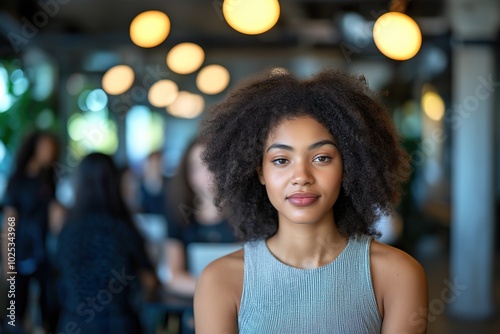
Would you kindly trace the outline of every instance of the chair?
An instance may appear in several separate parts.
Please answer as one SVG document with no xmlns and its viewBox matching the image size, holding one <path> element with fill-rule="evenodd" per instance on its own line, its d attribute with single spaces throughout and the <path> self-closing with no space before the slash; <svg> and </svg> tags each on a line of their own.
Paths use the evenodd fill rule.
<svg viewBox="0 0 500 334">
<path fill-rule="evenodd" d="M 244 247 L 238 243 L 190 243 L 187 247 L 187 254 L 188 270 L 194 277 L 198 277 L 206 266 L 211 262 L 223 256 L 236 251 Z"/>
</svg>

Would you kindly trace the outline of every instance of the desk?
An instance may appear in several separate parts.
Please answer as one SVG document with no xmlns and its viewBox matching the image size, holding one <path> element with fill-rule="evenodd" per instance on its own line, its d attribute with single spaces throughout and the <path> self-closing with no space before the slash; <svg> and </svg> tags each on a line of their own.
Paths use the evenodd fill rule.
<svg viewBox="0 0 500 334">
<path fill-rule="evenodd" d="M 178 314 L 182 320 L 182 314 L 188 314 L 192 315 L 193 311 L 193 301 L 192 297 L 183 297 L 170 292 L 164 287 L 160 287 L 153 290 L 145 292 L 144 297 L 144 307 L 142 316 L 146 329 L 146 333 L 157 333 L 163 324 L 168 314 Z M 185 328 L 182 333 L 189 333 Z M 181 320 L 181 326 L 184 326 L 183 322 Z"/>
</svg>

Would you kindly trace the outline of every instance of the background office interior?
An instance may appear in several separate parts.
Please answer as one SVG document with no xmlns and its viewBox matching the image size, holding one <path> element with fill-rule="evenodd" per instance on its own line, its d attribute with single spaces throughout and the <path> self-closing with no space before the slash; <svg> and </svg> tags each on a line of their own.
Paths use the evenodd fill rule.
<svg viewBox="0 0 500 334">
<path fill-rule="evenodd" d="M 63 143 L 57 171 L 62 181 L 68 178 L 81 157 L 94 150 L 112 154 L 120 165 L 129 164 L 138 174 L 146 154 L 161 148 L 165 156 L 165 175 L 172 175 L 187 144 L 195 135 L 204 110 L 224 97 L 225 93 L 241 79 L 267 68 L 282 67 L 304 78 L 326 67 L 336 67 L 365 75 L 371 88 L 381 94 L 413 160 L 413 170 L 405 198 L 398 209 L 400 224 L 390 225 L 394 244 L 416 256 L 426 267 L 430 283 L 429 333 L 492 333 L 500 329 L 499 311 L 500 297 L 498 208 L 500 197 L 500 118 L 497 111 L 500 104 L 499 46 L 500 4 L 498 0 L 425 0 L 405 1 L 353 0 L 280 0 L 280 18 L 273 28 L 263 34 L 247 35 L 233 30 L 224 19 L 221 0 L 2 0 L 0 7 L 0 192 L 4 188 L 16 148 L 25 130 L 35 128 L 55 131 Z M 422 47 L 413 58 L 403 61 L 389 59 L 375 46 L 371 29 L 376 19 L 391 8 L 406 13 L 417 22 L 422 33 Z M 129 33 L 130 24 L 137 15 L 148 10 L 159 10 L 168 15 L 171 25 L 169 36 L 158 47 L 142 48 L 132 42 Z M 202 103 L 201 112 L 174 116 L 172 109 L 154 106 L 147 97 L 153 83 L 164 79 L 173 80 L 180 90 L 195 94 Z M 192 42 L 202 47 L 205 57 L 199 70 L 188 74 L 177 74 L 166 65 L 166 56 L 173 47 L 184 42 Z M 203 93 L 197 85 L 197 76 L 203 68 L 215 64 L 222 65 L 230 74 L 229 86 L 217 94 Z M 115 95 L 102 91 L 102 78 L 115 65 L 129 65 L 136 75 L 133 84 L 126 92 Z M 444 114 L 440 115 L 435 103 L 425 111 L 429 99 L 443 105 Z"/>
</svg>

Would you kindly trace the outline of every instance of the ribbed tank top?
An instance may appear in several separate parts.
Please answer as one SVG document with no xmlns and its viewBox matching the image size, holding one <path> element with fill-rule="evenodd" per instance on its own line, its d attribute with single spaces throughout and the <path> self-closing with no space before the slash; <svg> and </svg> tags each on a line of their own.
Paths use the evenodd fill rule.
<svg viewBox="0 0 500 334">
<path fill-rule="evenodd" d="M 299 269 L 280 262 L 269 250 L 264 240 L 248 242 L 244 247 L 244 282 L 238 317 L 239 334 L 371 334 L 380 333 L 382 321 L 380 317 L 372 284 L 370 268 L 370 246 L 371 236 L 351 237 L 346 246 L 336 259 L 322 267 L 310 269 Z"/>
</svg>

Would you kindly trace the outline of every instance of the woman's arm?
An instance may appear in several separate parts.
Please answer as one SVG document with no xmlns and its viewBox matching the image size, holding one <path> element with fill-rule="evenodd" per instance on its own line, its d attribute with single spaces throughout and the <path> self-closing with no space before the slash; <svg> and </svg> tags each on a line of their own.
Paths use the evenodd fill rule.
<svg viewBox="0 0 500 334">
<path fill-rule="evenodd" d="M 182 295 L 191 297 L 194 293 L 196 280 L 187 270 L 186 265 L 186 256 L 183 243 L 176 239 L 168 239 L 166 243 L 166 248 L 165 252 L 166 254 L 167 266 L 170 272 L 170 278 L 167 284 L 168 288 L 173 292 Z"/>
<path fill-rule="evenodd" d="M 66 209 L 62 204 L 55 200 L 53 200 L 49 205 L 49 228 L 50 232 L 56 235 L 58 235 L 62 229 L 64 222 L 66 214 Z"/>
<path fill-rule="evenodd" d="M 238 314 L 243 284 L 243 251 L 238 251 L 213 262 L 206 267 L 197 281 L 194 299 L 194 308 L 195 328 L 197 334 L 238 334 Z"/>
<path fill-rule="evenodd" d="M 382 329 L 382 334 L 400 333 L 411 334 L 421 334 L 427 332 L 428 292 L 426 275 L 421 265 L 413 258 L 404 252 L 395 248 L 375 242 L 372 242 L 372 268 L 374 285 L 378 301 L 382 303 L 383 316 Z"/>
</svg>

